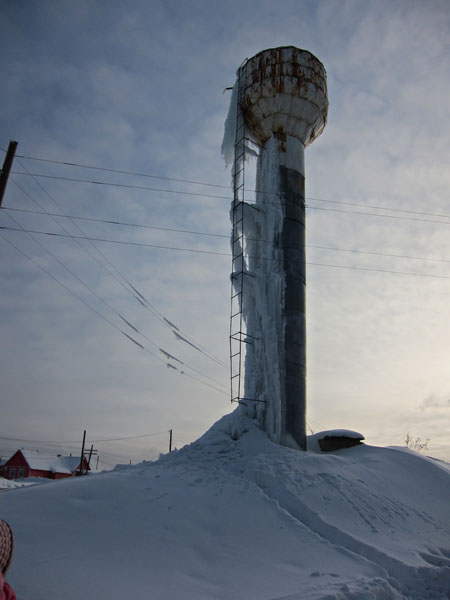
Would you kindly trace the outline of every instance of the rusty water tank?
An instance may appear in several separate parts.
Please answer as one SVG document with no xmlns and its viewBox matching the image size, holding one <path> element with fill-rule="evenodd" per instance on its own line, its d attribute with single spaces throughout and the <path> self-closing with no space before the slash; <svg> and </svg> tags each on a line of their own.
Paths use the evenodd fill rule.
<svg viewBox="0 0 450 600">
<path fill-rule="evenodd" d="M 323 130 L 327 121 L 328 106 L 326 76 L 325 68 L 319 60 L 310 52 L 290 46 L 263 50 L 248 60 L 238 69 L 239 91 L 239 103 L 247 125 L 257 142 L 262 145 L 275 133 L 282 137 L 286 135 L 299 139 L 305 147 L 317 138 Z"/>
</svg>

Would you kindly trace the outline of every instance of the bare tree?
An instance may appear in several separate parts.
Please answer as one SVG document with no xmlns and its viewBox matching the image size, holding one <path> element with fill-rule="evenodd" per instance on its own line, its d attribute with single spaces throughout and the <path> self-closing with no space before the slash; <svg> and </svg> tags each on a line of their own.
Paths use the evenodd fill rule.
<svg viewBox="0 0 450 600">
<path fill-rule="evenodd" d="M 428 448 L 429 439 L 422 441 L 421 437 L 413 438 L 408 431 L 405 436 L 404 440 L 406 447 L 422 455 Z"/>
</svg>

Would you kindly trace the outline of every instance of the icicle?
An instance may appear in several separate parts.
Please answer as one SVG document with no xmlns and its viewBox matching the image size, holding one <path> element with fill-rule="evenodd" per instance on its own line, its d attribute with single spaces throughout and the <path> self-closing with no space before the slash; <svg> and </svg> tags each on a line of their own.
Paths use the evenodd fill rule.
<svg viewBox="0 0 450 600">
<path fill-rule="evenodd" d="M 187 339 L 185 338 L 174 330 L 173 329 L 174 336 L 175 334 L 176 339 L 184 342 L 191 346 L 195 349 L 200 352 L 202 352 L 199 348 Z"/>
<path fill-rule="evenodd" d="M 164 355 L 165 355 L 167 359 L 176 361 L 177 362 L 181 364 L 184 364 L 181 360 L 172 355 L 161 348 L 159 348 L 160 352 Z"/>
<path fill-rule="evenodd" d="M 170 321 L 165 317 L 163 317 L 163 319 L 168 325 L 172 327 L 178 331 L 180 331 L 179 328 Z"/>
<path fill-rule="evenodd" d="M 145 349 L 143 345 L 138 342 L 133 338 L 126 333 L 122 331 L 120 332 L 136 345 L 143 350 Z"/>
<path fill-rule="evenodd" d="M 221 151 L 225 161 L 226 168 L 230 166 L 234 161 L 234 155 L 236 131 L 237 108 L 238 94 L 238 81 L 236 80 L 232 92 L 229 109 L 224 128 L 224 135 L 221 148 Z"/>
<path fill-rule="evenodd" d="M 136 327 L 134 326 L 126 319 L 121 315 L 119 313 L 120 318 L 132 329 L 137 333 L 140 333 Z"/>
</svg>

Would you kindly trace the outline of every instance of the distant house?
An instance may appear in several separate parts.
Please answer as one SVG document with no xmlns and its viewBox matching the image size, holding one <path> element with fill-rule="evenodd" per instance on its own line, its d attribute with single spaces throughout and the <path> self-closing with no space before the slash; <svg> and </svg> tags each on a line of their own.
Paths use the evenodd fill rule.
<svg viewBox="0 0 450 600">
<path fill-rule="evenodd" d="M 59 479 L 76 476 L 80 472 L 80 457 L 64 456 L 51 456 L 36 452 L 25 450 L 18 450 L 12 457 L 1 465 L 0 470 L 0 475 L 7 479 L 11 479 L 31 477 L 40 477 L 52 479 Z M 87 460 L 83 458 L 83 471 L 86 472 L 90 470 Z"/>
</svg>

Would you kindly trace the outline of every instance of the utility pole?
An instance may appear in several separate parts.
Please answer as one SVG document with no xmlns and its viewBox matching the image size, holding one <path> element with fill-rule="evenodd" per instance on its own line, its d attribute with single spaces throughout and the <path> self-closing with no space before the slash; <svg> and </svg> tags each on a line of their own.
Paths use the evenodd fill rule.
<svg viewBox="0 0 450 600">
<path fill-rule="evenodd" d="M 172 450 L 172 435 L 173 433 L 171 428 L 169 431 L 169 454 Z"/>
<path fill-rule="evenodd" d="M 81 455 L 80 464 L 80 470 L 79 474 L 80 476 L 83 475 L 83 466 L 84 454 L 86 435 L 86 430 L 84 430 L 82 445 Z"/>
<path fill-rule="evenodd" d="M 91 446 L 89 454 L 88 462 L 88 466 L 90 466 L 90 461 L 92 456 L 93 448 L 93 444 L 91 444 Z"/>
<path fill-rule="evenodd" d="M 9 175 L 14 158 L 18 142 L 14 141 L 10 141 L 2 169 L 0 172 L 0 207 L 1 207 Z"/>
</svg>

